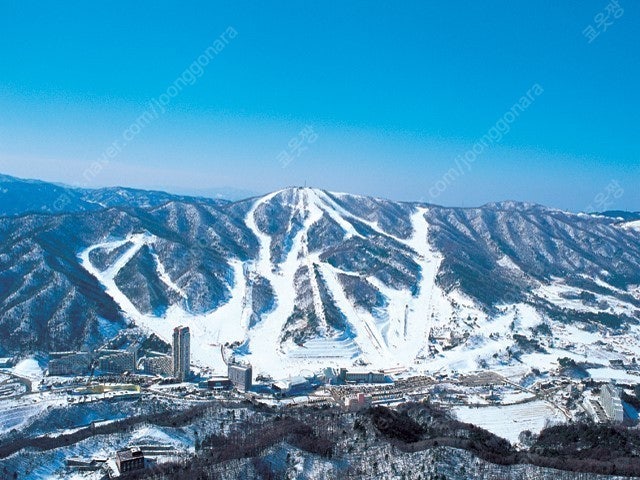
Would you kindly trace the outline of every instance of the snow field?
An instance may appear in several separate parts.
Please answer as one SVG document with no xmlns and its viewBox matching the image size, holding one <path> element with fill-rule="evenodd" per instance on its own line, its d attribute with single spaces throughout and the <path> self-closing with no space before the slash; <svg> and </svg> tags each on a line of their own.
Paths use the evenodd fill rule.
<svg viewBox="0 0 640 480">
<path fill-rule="evenodd" d="M 506 439 L 513 444 L 518 443 L 519 434 L 523 431 L 528 430 L 534 433 L 538 433 L 549 423 L 566 421 L 562 413 L 544 401 L 537 400 L 531 402 L 513 405 L 480 407 L 455 407 L 454 411 L 458 419 L 464 422 L 474 424 Z"/>
</svg>

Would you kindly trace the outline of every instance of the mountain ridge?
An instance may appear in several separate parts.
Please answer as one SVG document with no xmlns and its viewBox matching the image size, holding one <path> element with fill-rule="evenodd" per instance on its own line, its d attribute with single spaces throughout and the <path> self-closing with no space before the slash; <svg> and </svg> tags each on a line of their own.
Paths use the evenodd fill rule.
<svg viewBox="0 0 640 480">
<path fill-rule="evenodd" d="M 110 193 L 127 192 L 131 193 L 132 197 L 138 196 L 155 195 L 168 201 L 179 198 L 186 201 L 219 202 L 223 203 L 230 202 L 236 202 L 254 199 L 268 194 L 263 195 L 252 192 L 246 192 L 245 196 L 238 197 L 239 193 L 234 193 L 232 198 L 227 198 L 218 194 L 185 194 L 172 192 L 168 189 L 156 188 L 136 188 L 119 185 L 95 188 L 74 186 L 61 182 L 52 182 L 36 179 L 24 178 L 0 173 L 0 193 L 6 183 L 21 183 L 29 185 L 50 186 L 64 190 L 60 194 L 72 192 L 97 195 L 106 195 Z M 272 193 L 302 188 L 312 188 L 319 191 L 329 192 L 335 195 L 346 195 L 357 198 L 366 198 L 403 204 L 423 205 L 444 208 L 463 209 L 474 209 L 486 207 L 515 208 L 521 207 L 530 208 L 537 207 L 561 211 L 566 213 L 598 215 L 621 219 L 628 221 L 640 219 L 640 211 L 615 210 L 600 212 L 577 212 L 534 202 L 510 199 L 487 202 L 476 206 L 448 206 L 417 200 L 395 200 L 383 197 L 345 192 L 331 191 L 322 188 L 293 185 L 276 190 Z M 20 210 L 24 213 L 46 213 L 39 209 L 31 211 Z M 0 216 L 7 214 L 0 211 Z M 235 190 L 222 188 L 221 190 Z M 244 192 L 242 189 L 237 192 Z M 124 202 L 119 205 L 126 205 Z"/>
<path fill-rule="evenodd" d="M 4 334 L 0 346 L 4 352 L 46 351 L 73 348 L 94 348 L 118 330 L 134 325 L 168 340 L 175 324 L 188 324 L 201 343 L 192 349 L 195 362 L 217 370 L 223 369 L 219 348 L 255 364 L 257 371 L 285 373 L 328 366 L 368 365 L 372 368 L 474 368 L 486 362 L 510 362 L 532 353 L 522 338 L 538 342 L 538 348 L 548 350 L 576 324 L 581 331 L 636 339 L 640 313 L 640 236 L 633 223 L 608 217 L 577 214 L 522 202 L 495 202 L 474 208 L 443 207 L 416 202 L 403 202 L 292 186 L 266 195 L 234 202 L 128 191 L 134 198 L 120 205 L 122 197 L 89 210 L 37 213 L 0 217 L 0 327 Z M 552 334 L 539 338 L 532 332 L 543 324 Z"/>
</svg>

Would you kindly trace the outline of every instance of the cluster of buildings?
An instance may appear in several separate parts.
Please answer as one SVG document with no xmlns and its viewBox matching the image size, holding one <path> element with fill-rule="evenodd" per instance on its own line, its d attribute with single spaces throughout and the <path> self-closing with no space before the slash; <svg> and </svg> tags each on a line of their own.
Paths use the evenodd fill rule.
<svg viewBox="0 0 640 480">
<path fill-rule="evenodd" d="M 66 465 L 69 471 L 84 472 L 93 472 L 102 471 L 106 474 L 104 478 L 114 478 L 125 477 L 132 472 L 143 470 L 147 467 L 144 453 L 140 447 L 135 446 L 116 451 L 114 457 L 93 457 L 89 459 L 85 459 L 77 457 L 71 457 L 66 460 Z"/>
<path fill-rule="evenodd" d="M 130 478 L 136 474 L 144 476 L 144 471 L 166 460 L 174 460 L 183 456 L 186 452 L 170 444 L 144 444 L 130 445 L 115 452 L 108 456 L 93 456 L 89 458 L 71 457 L 66 459 L 67 472 L 78 472 L 80 477 L 89 472 L 102 472 L 103 476 L 98 477 L 105 479 Z"/>
<path fill-rule="evenodd" d="M 356 384 L 365 383 L 369 384 L 382 383 L 387 383 L 388 379 L 384 372 L 380 371 L 351 371 L 345 368 L 336 369 L 332 368 L 327 368 L 324 372 L 325 381 L 330 384 Z"/>
<path fill-rule="evenodd" d="M 102 373 L 119 374 L 127 372 L 132 372 L 136 371 L 137 356 L 140 348 L 139 344 L 135 343 L 126 348 L 118 350 L 112 349 L 100 349 L 94 352 L 78 351 L 56 352 L 51 352 L 48 368 L 49 375 L 54 376 L 81 375 L 85 375 L 96 369 Z"/>
<path fill-rule="evenodd" d="M 141 349 L 141 343 L 136 342 L 123 349 L 101 349 L 94 352 L 53 352 L 50 359 L 48 373 L 52 376 L 86 375 L 90 373 L 121 374 L 139 372 L 149 375 L 171 377 L 183 383 L 190 377 L 190 331 L 188 327 L 178 326 L 173 330 L 171 354 Z M 227 364 L 227 376 L 216 376 L 200 383 L 200 387 L 212 390 L 229 390 L 233 388 L 242 393 L 250 391 L 253 386 L 253 366 L 232 361 Z M 325 383 L 337 385 L 388 383 L 388 377 L 381 371 L 354 371 L 343 368 L 338 369 L 328 368 L 322 379 Z M 301 375 L 273 382 L 266 387 L 277 397 L 304 395 L 318 385 Z M 361 408 L 365 397 L 348 400 L 354 405 L 347 408 Z"/>
<path fill-rule="evenodd" d="M 171 376 L 182 382 L 190 376 L 190 333 L 188 327 L 180 326 L 174 329 L 171 355 L 155 352 L 146 352 L 142 358 L 138 358 L 141 348 L 139 343 L 134 343 L 123 349 L 118 350 L 106 349 L 100 349 L 94 352 L 74 351 L 50 353 L 50 360 L 48 366 L 48 375 L 53 376 L 87 375 L 94 370 L 100 373 L 109 374 L 117 374 L 132 373 L 138 371 L 152 375 Z"/>
<path fill-rule="evenodd" d="M 253 373 L 251 365 L 247 364 L 246 365 L 232 362 L 227 365 L 228 367 L 227 376 L 216 376 L 200 383 L 200 387 L 212 390 L 228 390 L 235 388 L 240 392 L 248 392 L 253 387 L 252 379 Z"/>
<path fill-rule="evenodd" d="M 361 392 L 354 396 L 344 398 L 344 407 L 346 411 L 354 412 L 362 410 L 367 408 L 371 406 L 373 402 L 373 397 Z"/>
<path fill-rule="evenodd" d="M 284 379 L 275 381 L 264 387 L 278 398 L 292 396 L 305 395 L 323 382 L 338 385 L 388 383 L 388 378 L 383 372 L 369 371 L 350 371 L 344 368 L 339 369 L 327 368 L 320 379 L 309 379 L 302 376 L 294 376 Z M 228 376 L 217 376 L 200 383 L 200 387 L 212 390 L 227 390 L 233 388 L 240 392 L 249 392 L 252 388 L 252 366 L 248 364 L 241 364 L 233 361 L 228 364 Z"/>
<path fill-rule="evenodd" d="M 384 384 L 389 383 L 389 379 L 385 373 L 381 371 L 351 371 L 345 368 L 326 368 L 320 378 L 309 379 L 301 376 L 296 376 L 274 382 L 270 386 L 273 394 L 278 397 L 305 395 L 318 386 L 323 383 L 330 385 L 380 384 Z M 365 408 L 361 400 L 367 396 L 369 402 L 373 401 L 371 397 L 363 394 L 365 396 L 345 399 L 345 407 L 349 409 L 350 401 L 354 401 L 354 409 Z"/>
</svg>

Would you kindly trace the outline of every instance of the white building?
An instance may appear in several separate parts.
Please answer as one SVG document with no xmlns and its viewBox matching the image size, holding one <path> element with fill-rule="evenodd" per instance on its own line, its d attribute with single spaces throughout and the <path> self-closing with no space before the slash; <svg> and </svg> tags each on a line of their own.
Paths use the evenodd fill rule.
<svg viewBox="0 0 640 480">
<path fill-rule="evenodd" d="M 173 374 L 173 358 L 169 355 L 157 353 L 149 353 L 141 359 L 140 358 L 139 367 L 144 373 L 153 375 L 170 376 Z"/>
<path fill-rule="evenodd" d="M 134 372 L 136 366 L 135 361 L 136 361 L 134 352 L 126 351 L 103 350 L 98 353 L 98 369 L 104 373 L 114 373 L 118 374 L 126 372 Z"/>
<path fill-rule="evenodd" d="M 51 376 L 66 375 L 84 375 L 89 373 L 92 361 L 91 355 L 87 352 L 52 352 L 50 355 L 51 358 L 48 365 L 48 374 Z"/>
<path fill-rule="evenodd" d="M 622 403 L 618 389 L 613 384 L 607 384 L 602 387 L 600 393 L 600 402 L 609 420 L 610 421 L 619 423 L 623 421 L 624 415 Z"/>
<path fill-rule="evenodd" d="M 272 384 L 272 388 L 276 393 L 278 395 L 285 395 L 294 396 L 306 393 L 310 385 L 308 380 L 301 376 L 296 376 L 283 380 L 277 381 Z"/>
</svg>

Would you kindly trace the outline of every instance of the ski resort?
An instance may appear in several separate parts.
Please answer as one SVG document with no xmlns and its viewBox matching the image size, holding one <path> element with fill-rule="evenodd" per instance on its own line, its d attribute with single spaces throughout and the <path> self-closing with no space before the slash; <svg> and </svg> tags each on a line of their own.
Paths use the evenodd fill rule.
<svg viewBox="0 0 640 480">
<path fill-rule="evenodd" d="M 436 2 L 431 0 L 308 2 L 1 2 L 0 5 L 0 480 L 640 480 L 640 42 L 640 3 L 612 0 L 569 2 Z"/>
</svg>

